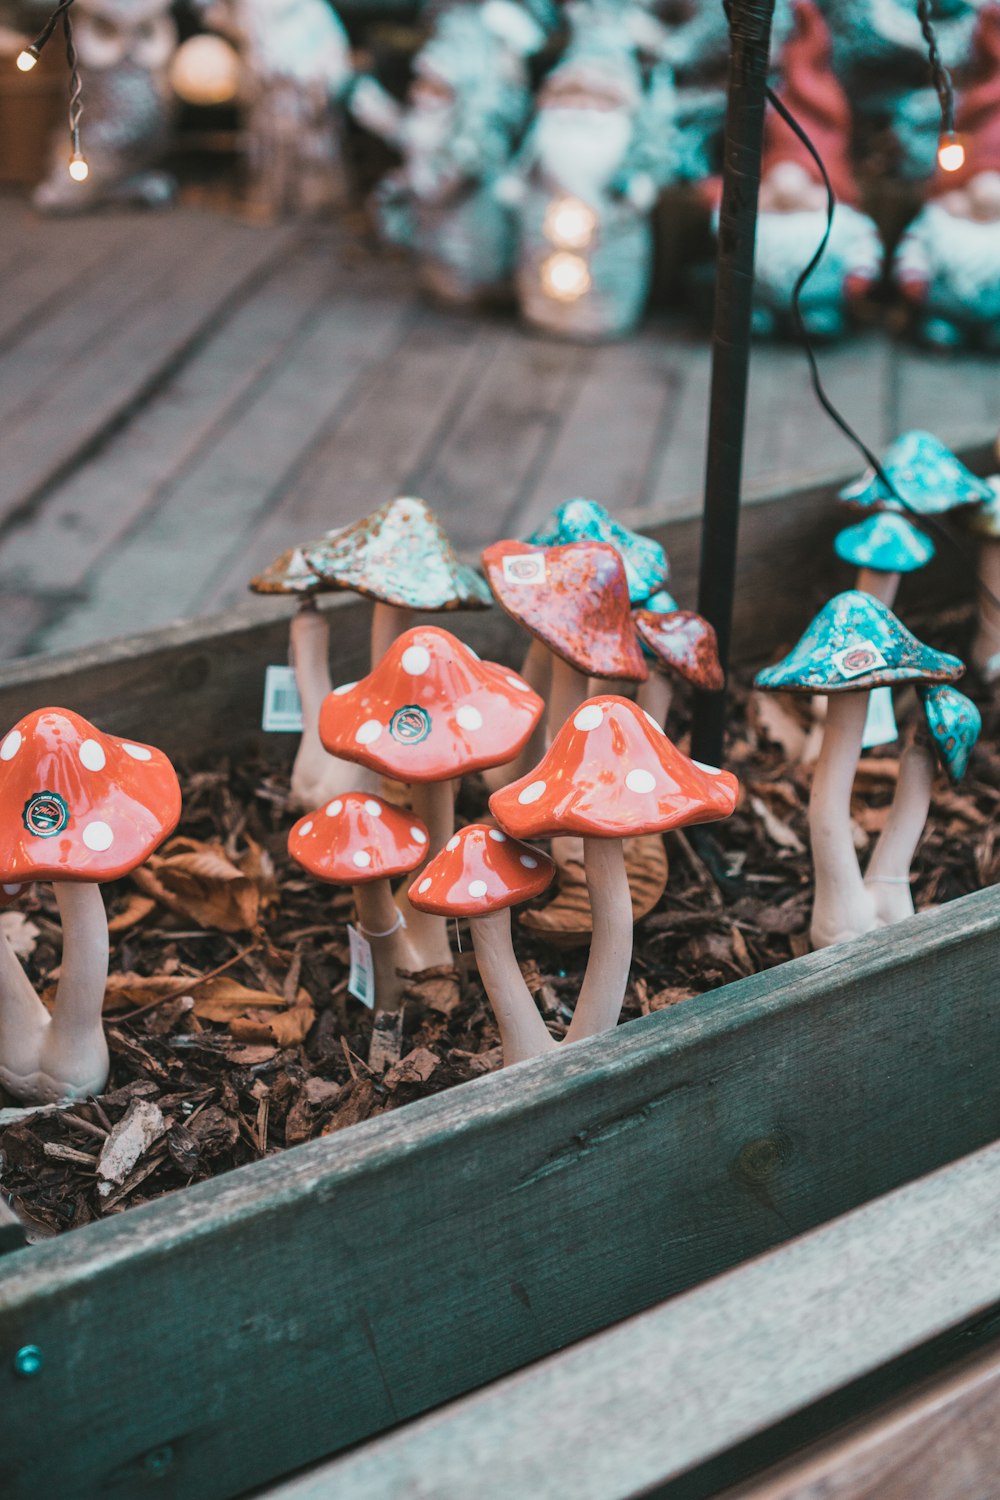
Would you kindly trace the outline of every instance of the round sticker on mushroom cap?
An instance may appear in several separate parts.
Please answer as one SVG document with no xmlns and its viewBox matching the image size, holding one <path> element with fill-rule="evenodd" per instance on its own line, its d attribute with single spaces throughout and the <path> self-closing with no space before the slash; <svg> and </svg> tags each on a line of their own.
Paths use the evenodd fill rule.
<svg viewBox="0 0 1000 1500">
<path fill-rule="evenodd" d="M 510 669 L 482 660 L 446 630 L 425 625 L 404 633 L 394 642 L 372 673 L 339 696 L 331 695 L 323 702 L 319 724 L 321 739 L 330 753 L 365 765 L 406 783 L 449 779 L 512 759 L 527 741 L 542 712 L 543 701 Z"/>
<path fill-rule="evenodd" d="M 582 673 L 609 679 L 643 681 L 649 676 L 632 621 L 627 579 L 621 557 L 614 547 L 601 542 L 579 542 L 540 549 L 515 541 L 501 541 L 485 549 L 481 558 L 492 592 L 505 610 L 553 652 Z M 546 583 L 519 581 L 511 563 L 528 554 L 545 558 Z"/>
<path fill-rule="evenodd" d="M 635 604 L 647 599 L 658 590 L 669 575 L 669 566 L 665 549 L 653 539 L 633 531 L 617 522 L 604 507 L 593 501 L 576 497 L 557 508 L 547 522 L 528 538 L 528 545 L 548 547 L 583 540 L 604 542 L 614 547 L 621 557 L 625 568 L 631 602 Z"/>
<path fill-rule="evenodd" d="M 367 792 L 353 791 L 338 797 L 338 813 L 332 817 L 311 813 L 300 819 L 288 833 L 289 855 L 312 875 L 329 883 L 355 885 L 408 873 L 417 867 L 426 856 L 427 834 L 425 826 L 411 814 Z"/>
<path fill-rule="evenodd" d="M 913 636 L 884 603 L 865 593 L 852 589 L 836 596 L 816 616 L 792 651 L 781 661 L 757 674 L 754 685 L 762 690 L 830 693 L 862 690 L 907 681 L 920 682 L 955 681 L 966 670 L 960 659 L 926 646 Z"/>
<path fill-rule="evenodd" d="M 46 708 L 24 717 L 4 738 L 3 745 L 17 748 L 0 762 L 0 879 L 9 882 L 35 880 L 106 881 L 116 879 L 140 865 L 175 828 L 180 815 L 181 799 L 177 777 L 167 757 L 155 748 L 106 735 L 80 716 L 66 709 Z"/>
<path fill-rule="evenodd" d="M 326 588 L 353 590 L 373 600 L 408 609 L 433 611 L 488 608 L 492 602 L 488 588 L 477 574 L 460 563 L 439 522 L 423 500 L 404 496 L 383 505 L 368 516 L 305 549 L 307 564 L 316 570 Z"/>
<path fill-rule="evenodd" d="M 572 833 L 613 838 L 645 834 L 728 817 L 736 806 L 739 784 L 729 772 L 707 772 L 683 754 L 634 702 L 611 695 L 592 698 L 560 730 L 542 761 L 526 776 L 491 796 L 489 808 L 501 826 L 519 839 Z M 601 709 L 600 723 L 593 722 L 595 709 Z"/>
<path fill-rule="evenodd" d="M 725 684 L 719 657 L 716 633 L 710 623 L 694 611 L 678 610 L 668 613 L 638 609 L 633 615 L 638 634 L 662 670 L 675 673 L 697 689 L 710 692 L 720 691 Z"/>
<path fill-rule="evenodd" d="M 497 830 L 481 823 L 464 827 L 426 867 L 408 891 L 409 900 L 416 909 L 438 915 L 471 917 L 480 916 L 526 901 L 542 893 L 552 881 L 556 869 L 552 861 L 538 849 L 506 837 L 497 838 Z"/>
</svg>

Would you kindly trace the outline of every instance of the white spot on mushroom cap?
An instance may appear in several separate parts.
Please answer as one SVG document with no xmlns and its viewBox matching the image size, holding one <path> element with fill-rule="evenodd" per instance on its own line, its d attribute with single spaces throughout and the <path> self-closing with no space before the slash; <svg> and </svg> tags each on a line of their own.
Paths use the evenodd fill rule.
<svg viewBox="0 0 1000 1500">
<path fill-rule="evenodd" d="M 364 722 L 357 730 L 355 736 L 356 742 L 363 745 L 373 744 L 379 739 L 382 733 L 382 726 L 379 721 L 372 719 Z"/>
<path fill-rule="evenodd" d="M 113 831 L 108 824 L 100 820 L 95 820 L 84 827 L 82 834 L 83 843 L 91 850 L 95 852 L 102 852 L 111 847 L 114 839 Z"/>
<path fill-rule="evenodd" d="M 418 886 L 418 893 L 424 893 L 432 886 L 432 879 L 429 877 L 425 877 Z"/>
<path fill-rule="evenodd" d="M 456 714 L 456 720 L 459 726 L 465 730 L 474 731 L 483 727 L 483 715 L 473 706 L 465 704 L 459 707 Z"/>
<path fill-rule="evenodd" d="M 408 675 L 417 676 L 425 674 L 430 667 L 431 659 L 429 651 L 425 647 L 418 645 L 413 645 L 405 649 L 401 658 L 401 667 Z"/>
<path fill-rule="evenodd" d="M 625 783 L 629 790 L 638 793 L 648 793 L 654 791 L 656 783 L 655 778 L 648 770 L 639 768 L 631 770 L 626 776 Z"/>
<path fill-rule="evenodd" d="M 546 789 L 545 781 L 537 780 L 530 783 L 518 794 L 518 802 L 523 805 L 532 804 L 541 798 Z"/>
<path fill-rule="evenodd" d="M 152 757 L 152 752 L 149 748 L 127 742 L 122 742 L 122 749 L 132 758 L 139 761 L 149 761 Z"/>
<path fill-rule="evenodd" d="M 343 806 L 342 800 L 338 798 L 330 802 L 325 809 L 326 816 L 331 817 L 337 816 L 341 813 Z"/>
<path fill-rule="evenodd" d="M 538 860 L 529 855 L 520 855 L 520 861 L 521 865 L 528 869 L 535 869 L 538 865 Z"/>
<path fill-rule="evenodd" d="M 373 799 L 367 799 L 364 803 L 364 809 L 371 817 L 381 817 L 382 813 L 382 807 L 380 803 Z"/>
<path fill-rule="evenodd" d="M 425 831 L 414 824 L 410 829 L 410 836 L 415 842 L 421 845 L 426 844 L 428 836 Z"/>
<path fill-rule="evenodd" d="M 471 882 L 468 887 L 468 893 L 470 897 L 477 899 L 486 895 L 487 891 L 487 884 L 484 880 L 478 879 Z"/>
<path fill-rule="evenodd" d="M 361 868 L 366 868 L 370 866 L 372 862 L 372 856 L 367 850 L 357 850 L 353 856 L 353 862 L 356 867 Z"/>
<path fill-rule="evenodd" d="M 589 704 L 581 708 L 575 716 L 573 722 L 576 729 L 586 732 L 598 728 L 603 720 L 603 710 L 598 704 Z"/>
<path fill-rule="evenodd" d="M 17 895 L 23 888 L 21 884 L 4 884 L 2 888 L 4 893 L 9 896 Z"/>
<path fill-rule="evenodd" d="M 506 834 L 499 829 L 493 828 L 489 830 L 489 838 L 499 843 L 502 843 L 506 841 Z"/>
<path fill-rule="evenodd" d="M 91 738 L 82 742 L 79 748 L 79 758 L 83 766 L 88 770 L 95 772 L 101 771 L 106 766 L 106 755 L 100 744 Z"/>
<path fill-rule="evenodd" d="M 333 689 L 334 696 L 341 696 L 346 694 L 353 690 L 357 685 L 357 681 L 347 683 L 338 686 Z"/>
<path fill-rule="evenodd" d="M 313 826 L 313 822 L 310 820 L 301 825 L 299 830 L 300 836 L 306 837 L 312 832 Z"/>
<path fill-rule="evenodd" d="M 506 678 L 507 684 L 519 691 L 526 692 L 532 691 L 530 685 L 518 677 L 509 674 Z"/>
<path fill-rule="evenodd" d="M 721 769 L 706 763 L 695 760 L 692 763 L 705 773 L 713 776 L 717 776 L 721 774 Z"/>
<path fill-rule="evenodd" d="M 448 852 L 452 852 L 459 846 L 460 840 L 459 836 L 456 834 L 451 837 L 445 846 Z"/>
<path fill-rule="evenodd" d="M 0 759 L 7 761 L 11 760 L 20 748 L 23 741 L 23 736 L 19 730 L 13 729 L 5 738 L 0 746 Z"/>
</svg>

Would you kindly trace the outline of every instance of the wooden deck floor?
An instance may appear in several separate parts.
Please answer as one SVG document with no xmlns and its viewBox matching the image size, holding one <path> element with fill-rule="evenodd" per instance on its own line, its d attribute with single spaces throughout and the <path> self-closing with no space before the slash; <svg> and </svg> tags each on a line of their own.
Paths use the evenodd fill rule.
<svg viewBox="0 0 1000 1500">
<path fill-rule="evenodd" d="M 244 600 L 246 578 L 281 548 L 360 515 L 397 493 L 419 493 L 438 510 L 458 548 L 471 552 L 497 536 L 522 533 L 562 499 L 583 492 L 640 521 L 697 513 L 703 466 L 710 356 L 705 331 L 660 318 L 626 344 L 596 348 L 563 345 L 523 332 L 511 320 L 466 318 L 424 305 L 407 265 L 374 255 L 341 225 L 266 229 L 194 207 L 159 216 L 116 214 L 71 221 L 39 221 L 16 199 L 0 202 L 0 417 L 4 457 L 0 472 L 0 656 L 52 651 L 207 613 Z M 882 445 L 901 428 L 926 424 L 951 442 L 980 440 L 996 428 L 1000 402 L 1000 361 L 967 357 L 941 361 L 869 333 L 823 356 L 829 390 L 873 445 Z M 815 404 L 798 351 L 761 347 L 754 355 L 746 474 L 749 499 L 782 485 L 854 470 L 853 452 Z"/>
</svg>

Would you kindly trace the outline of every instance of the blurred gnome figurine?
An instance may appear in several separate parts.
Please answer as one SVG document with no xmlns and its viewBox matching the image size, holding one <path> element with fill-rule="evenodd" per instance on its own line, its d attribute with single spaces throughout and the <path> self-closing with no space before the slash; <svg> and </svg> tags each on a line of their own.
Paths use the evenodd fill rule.
<svg viewBox="0 0 1000 1500">
<path fill-rule="evenodd" d="M 929 187 L 929 200 L 901 239 L 894 261 L 894 279 L 905 296 L 918 308 L 918 331 L 927 344 L 948 349 L 977 341 L 990 351 L 1000 350 L 1000 4 L 989 4 L 980 12 L 973 48 L 974 81 L 959 97 L 956 122 L 959 145 L 944 149 L 960 159 L 953 171 L 939 165 Z"/>
<path fill-rule="evenodd" d="M 174 178 L 154 168 L 170 144 L 174 99 L 167 73 L 178 43 L 170 0 L 76 0 L 71 11 L 82 86 L 84 152 L 90 171 L 84 183 L 73 180 L 68 173 L 69 144 L 64 123 L 55 131 L 52 169 L 34 192 L 33 202 L 41 211 L 57 213 L 87 210 L 102 202 L 135 203 L 153 208 L 171 203 L 175 193 Z"/>
<path fill-rule="evenodd" d="M 518 164 L 519 175 L 504 183 L 505 196 L 519 208 L 520 236 L 516 284 L 521 313 L 531 325 L 572 338 L 594 339 L 624 335 L 640 320 L 647 299 L 652 265 L 652 234 L 650 215 L 657 193 L 656 181 L 644 167 L 646 99 L 632 41 L 619 13 L 576 2 L 568 7 L 572 29 L 569 47 L 540 90 L 537 113 Z"/>
<path fill-rule="evenodd" d="M 250 205 L 268 217 L 321 211 L 343 201 L 345 188 L 338 103 L 354 78 L 348 38 L 341 21 L 327 0 L 213 0 L 203 7 L 206 22 L 231 39 L 240 53 L 243 77 L 240 94 L 241 128 L 248 172 Z"/>
<path fill-rule="evenodd" d="M 798 0 L 794 8 L 794 31 L 782 50 L 780 96 L 815 145 L 827 169 L 837 201 L 829 244 L 799 299 L 804 323 L 812 336 L 834 338 L 844 331 L 846 306 L 863 295 L 880 274 L 882 246 L 874 222 L 857 208 L 858 192 L 850 162 L 851 111 L 848 98 L 832 72 L 830 35 L 825 21 L 811 0 Z M 755 268 L 755 331 L 766 334 L 790 331 L 791 296 L 796 282 L 820 244 L 826 228 L 827 194 L 819 169 L 805 146 L 773 108 L 766 115 Z"/>
<path fill-rule="evenodd" d="M 402 165 L 381 180 L 374 204 L 383 239 L 415 251 L 425 289 L 446 302 L 463 304 L 489 298 L 509 286 L 515 251 L 515 223 L 510 210 L 497 196 L 496 185 L 507 169 L 531 110 L 526 58 L 543 44 L 545 34 L 524 8 L 510 0 L 486 0 L 486 4 L 462 6 L 443 11 L 429 40 L 416 57 L 407 104 L 395 124 L 383 129 L 352 102 L 353 112 L 402 153 Z"/>
</svg>

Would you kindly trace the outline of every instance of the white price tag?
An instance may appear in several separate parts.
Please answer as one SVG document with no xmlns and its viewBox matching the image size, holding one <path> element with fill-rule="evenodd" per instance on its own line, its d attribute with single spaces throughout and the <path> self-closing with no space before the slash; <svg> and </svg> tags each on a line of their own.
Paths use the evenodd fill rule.
<svg viewBox="0 0 1000 1500">
<path fill-rule="evenodd" d="M 301 732 L 303 728 L 302 710 L 294 672 L 290 666 L 268 665 L 265 674 L 262 728 L 265 732 Z"/>
<path fill-rule="evenodd" d="M 348 992 L 369 1009 L 374 1009 L 375 992 L 371 947 L 365 936 L 349 923 L 348 931 L 350 954 L 350 971 L 348 981 Z"/>
<path fill-rule="evenodd" d="M 898 738 L 898 730 L 894 716 L 891 688 L 886 686 L 871 690 L 862 740 L 862 748 L 866 749 L 895 742 Z"/>
<path fill-rule="evenodd" d="M 832 656 L 832 662 L 835 668 L 843 678 L 849 680 L 887 666 L 886 658 L 871 640 L 859 638 Z"/>
<path fill-rule="evenodd" d="M 502 559 L 502 571 L 506 582 L 523 585 L 537 585 L 545 583 L 547 574 L 545 552 L 538 552 L 508 555 Z"/>
</svg>

